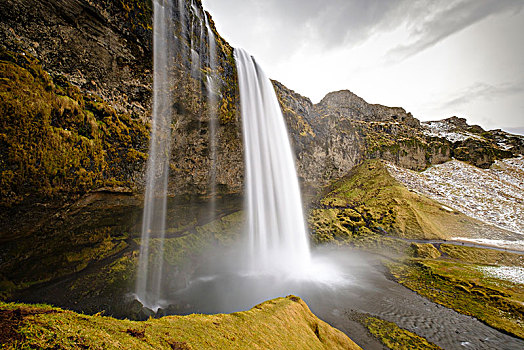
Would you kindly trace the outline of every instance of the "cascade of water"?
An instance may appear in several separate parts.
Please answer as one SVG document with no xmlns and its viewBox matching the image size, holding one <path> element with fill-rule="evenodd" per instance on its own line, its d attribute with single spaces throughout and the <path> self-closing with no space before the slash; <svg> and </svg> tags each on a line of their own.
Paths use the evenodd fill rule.
<svg viewBox="0 0 524 350">
<path fill-rule="evenodd" d="M 190 51 L 191 55 L 191 76 L 198 81 L 200 81 L 200 56 L 197 50 L 197 44 L 200 44 L 202 37 L 202 29 L 200 15 L 198 9 L 195 5 L 193 1 L 191 1 L 192 18 L 191 27 L 191 34 L 190 38 L 191 42 L 191 47 Z M 198 43 L 196 38 L 197 32 L 198 30 Z"/>
<path fill-rule="evenodd" d="M 185 62 L 187 54 L 186 53 L 186 45 L 184 41 L 185 41 L 186 32 L 185 13 L 185 1 L 187 0 L 178 0 L 178 7 L 179 23 L 180 27 L 179 30 L 180 36 L 179 47 L 182 60 L 182 62 Z"/>
<path fill-rule="evenodd" d="M 208 46 L 209 52 L 208 56 L 209 60 L 209 73 L 207 77 L 207 98 L 209 122 L 209 137 L 210 159 L 209 187 L 209 191 L 211 195 L 210 210 L 211 215 L 213 215 L 215 210 L 216 187 L 217 155 L 216 151 L 217 147 L 217 137 L 216 133 L 217 123 L 216 73 L 217 65 L 215 36 L 209 24 L 208 18 L 204 14 L 208 37 Z"/>
<path fill-rule="evenodd" d="M 154 36 L 153 40 L 154 54 L 153 108 L 151 138 L 149 156 L 147 164 L 147 175 L 142 228 L 142 233 L 136 289 L 136 297 L 144 305 L 153 309 L 158 307 L 161 297 L 161 287 L 164 249 L 163 245 L 165 233 L 168 176 L 171 145 L 171 120 L 173 112 L 172 107 L 171 85 L 172 81 L 170 65 L 174 56 L 171 37 L 172 33 L 172 0 L 154 0 Z"/>
<path fill-rule="evenodd" d="M 295 276 L 310 268 L 310 249 L 304 221 L 300 190 L 295 168 L 289 139 L 281 110 L 272 84 L 256 61 L 242 49 L 235 49 L 234 53 L 238 72 L 246 168 L 247 219 L 248 223 L 250 267 L 252 272 L 273 273 L 288 273 Z"/>
</svg>

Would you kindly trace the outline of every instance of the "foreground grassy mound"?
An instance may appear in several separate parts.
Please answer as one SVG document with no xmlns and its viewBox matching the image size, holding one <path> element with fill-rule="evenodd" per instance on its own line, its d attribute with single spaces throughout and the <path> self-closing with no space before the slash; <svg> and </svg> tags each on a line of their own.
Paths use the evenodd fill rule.
<svg viewBox="0 0 524 350">
<path fill-rule="evenodd" d="M 400 283 L 429 299 L 464 314 L 472 316 L 497 329 L 524 339 L 524 284 L 505 279 L 485 273 L 486 269 L 495 269 L 499 268 L 518 269 L 524 267 L 524 259 L 523 255 L 485 249 L 465 247 L 442 244 L 439 250 L 447 256 L 437 259 L 429 258 L 423 259 L 417 258 L 389 264 L 390 271 Z"/>
<path fill-rule="evenodd" d="M 342 241 L 350 242 L 361 236 L 376 232 L 402 237 L 426 239 L 445 238 L 456 232 L 462 232 L 475 225 L 475 221 L 460 213 L 452 211 L 435 201 L 417 193 L 412 192 L 390 175 L 384 161 L 378 160 L 367 160 L 354 169 L 346 176 L 329 187 L 310 214 L 309 222 L 317 242 Z"/>
<path fill-rule="evenodd" d="M 265 302 L 247 311 L 230 314 L 206 315 L 172 316 L 140 322 L 114 319 L 97 315 L 88 316 L 47 306 L 33 306 L 18 304 L 0 304 L 0 343 L 3 349 L 31 348 L 76 349 L 80 348 L 99 349 L 293 349 L 361 349 L 341 332 L 333 328 L 313 315 L 305 303 L 299 297 L 289 296 Z"/>
</svg>

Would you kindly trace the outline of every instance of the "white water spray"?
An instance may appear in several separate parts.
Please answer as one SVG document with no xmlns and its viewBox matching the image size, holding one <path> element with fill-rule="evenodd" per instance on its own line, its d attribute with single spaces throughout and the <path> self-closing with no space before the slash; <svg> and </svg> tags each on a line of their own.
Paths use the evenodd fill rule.
<svg viewBox="0 0 524 350">
<path fill-rule="evenodd" d="M 173 114 L 172 105 L 171 87 L 172 79 L 170 67 L 174 56 L 171 37 L 172 33 L 172 0 L 154 0 L 154 36 L 153 40 L 154 54 L 153 109 L 150 148 L 147 166 L 147 175 L 145 196 L 138 273 L 136 285 L 136 297 L 143 305 L 156 310 L 162 297 L 162 290 L 161 286 L 163 271 L 164 242 L 166 227 L 167 191 L 171 142 L 171 119 Z"/>
<path fill-rule="evenodd" d="M 283 117 L 273 86 L 255 60 L 242 49 L 235 49 L 235 57 L 238 72 L 246 167 L 247 216 L 249 236 L 250 271 L 255 273 L 284 274 L 299 278 L 309 274 L 311 267 L 311 259 L 308 238 L 304 220 L 300 190 L 289 140 Z"/>
</svg>

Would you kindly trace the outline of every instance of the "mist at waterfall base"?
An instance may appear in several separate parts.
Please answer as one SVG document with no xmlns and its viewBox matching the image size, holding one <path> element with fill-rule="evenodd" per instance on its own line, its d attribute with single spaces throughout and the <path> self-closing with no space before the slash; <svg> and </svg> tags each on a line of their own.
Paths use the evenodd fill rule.
<svg viewBox="0 0 524 350">
<path fill-rule="evenodd" d="M 338 289 L 356 282 L 352 276 L 346 273 L 360 260 L 352 259 L 353 255 L 331 250 L 310 250 L 309 238 L 305 225 L 300 190 L 290 143 L 282 114 L 273 86 L 253 57 L 240 48 L 234 52 L 238 72 L 246 170 L 245 183 L 245 206 L 246 225 L 244 239 L 235 246 L 219 254 L 209 254 L 215 257 L 202 266 L 185 288 L 176 292 L 176 300 L 190 306 L 192 312 L 210 313 L 239 311 L 250 308 L 262 301 L 291 294 L 303 296 L 318 294 L 320 290 Z"/>
</svg>

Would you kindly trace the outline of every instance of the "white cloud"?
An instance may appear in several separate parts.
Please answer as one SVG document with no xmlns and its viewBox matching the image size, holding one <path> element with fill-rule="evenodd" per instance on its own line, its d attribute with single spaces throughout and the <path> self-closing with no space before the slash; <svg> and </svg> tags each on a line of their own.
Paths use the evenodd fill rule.
<svg viewBox="0 0 524 350">
<path fill-rule="evenodd" d="M 256 57 L 269 76 L 317 102 L 329 91 L 348 89 L 370 102 L 404 107 L 421 120 L 435 120 L 455 115 L 466 116 L 470 122 L 489 128 L 502 127 L 518 127 L 524 125 L 523 91 L 524 73 L 522 62 L 524 43 L 520 36 L 524 31 L 524 0 L 458 0 L 448 1 L 418 0 L 380 1 L 356 0 L 204 0 L 204 5 L 211 13 L 221 34 L 235 46 L 243 47 Z"/>
</svg>

